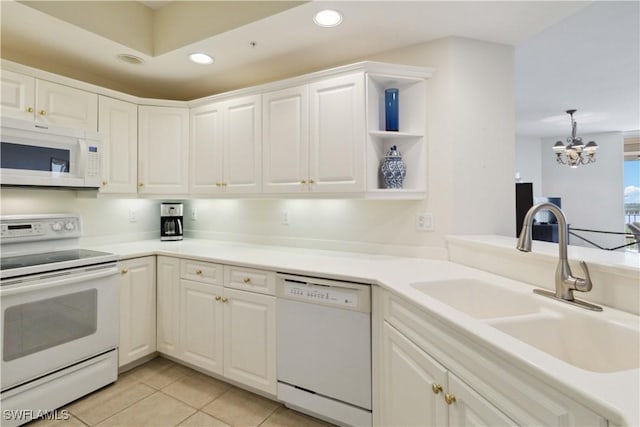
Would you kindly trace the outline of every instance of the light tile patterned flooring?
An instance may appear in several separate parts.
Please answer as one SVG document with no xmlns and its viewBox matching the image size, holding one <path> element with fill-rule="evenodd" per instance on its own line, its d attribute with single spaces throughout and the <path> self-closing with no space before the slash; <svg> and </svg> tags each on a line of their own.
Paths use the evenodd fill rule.
<svg viewBox="0 0 640 427">
<path fill-rule="evenodd" d="M 58 415 L 65 409 L 71 416 L 66 420 L 40 420 L 30 423 L 29 427 L 67 426 L 71 427 L 96 426 L 195 426 L 204 427 L 208 426 L 312 427 L 325 427 L 329 424 L 289 409 L 279 403 L 235 387 L 163 358 L 158 357 L 143 365 L 121 375 L 116 383 L 101 389 L 58 410 Z"/>
</svg>

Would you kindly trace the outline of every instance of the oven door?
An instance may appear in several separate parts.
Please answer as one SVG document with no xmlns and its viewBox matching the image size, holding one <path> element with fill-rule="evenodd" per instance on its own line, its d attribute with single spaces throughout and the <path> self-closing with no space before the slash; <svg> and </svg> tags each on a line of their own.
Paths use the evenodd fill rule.
<svg viewBox="0 0 640 427">
<path fill-rule="evenodd" d="M 119 310 L 118 271 L 116 263 L 45 273 L 24 278 L 4 280 L 0 289 L 0 302 L 1 308 L 0 327 L 1 387 L 3 391 L 117 347 L 119 326 Z"/>
</svg>

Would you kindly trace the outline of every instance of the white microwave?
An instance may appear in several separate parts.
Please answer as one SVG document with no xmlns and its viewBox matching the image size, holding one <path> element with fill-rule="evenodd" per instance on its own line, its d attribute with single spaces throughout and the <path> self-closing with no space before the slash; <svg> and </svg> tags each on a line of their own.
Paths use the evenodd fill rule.
<svg viewBox="0 0 640 427">
<path fill-rule="evenodd" d="M 0 185 L 9 185 L 78 188 L 99 188 L 102 180 L 102 147 L 99 133 L 85 130 L 57 127 L 11 118 L 2 118 L 0 135 L 1 139 L 0 152 Z"/>
</svg>

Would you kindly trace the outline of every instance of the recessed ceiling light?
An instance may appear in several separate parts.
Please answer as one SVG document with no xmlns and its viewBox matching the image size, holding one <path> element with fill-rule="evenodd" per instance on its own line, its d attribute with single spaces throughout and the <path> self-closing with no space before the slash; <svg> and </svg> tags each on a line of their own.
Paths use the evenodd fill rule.
<svg viewBox="0 0 640 427">
<path fill-rule="evenodd" d="M 333 27 L 339 25 L 342 21 L 342 14 L 336 10 L 330 9 L 326 9 L 316 13 L 313 18 L 316 25 L 323 27 Z"/>
<path fill-rule="evenodd" d="M 199 64 L 212 64 L 214 61 L 212 57 L 206 54 L 202 53 L 193 53 L 189 55 L 189 59 L 193 62 Z"/>
<path fill-rule="evenodd" d="M 118 54 L 117 57 L 120 61 L 131 64 L 138 65 L 145 63 L 143 59 L 134 55 L 128 54 Z"/>
</svg>

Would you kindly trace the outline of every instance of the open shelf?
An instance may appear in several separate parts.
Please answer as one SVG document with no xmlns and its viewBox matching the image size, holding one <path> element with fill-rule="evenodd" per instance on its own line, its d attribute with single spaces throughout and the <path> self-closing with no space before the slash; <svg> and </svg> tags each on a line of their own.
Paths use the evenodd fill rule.
<svg viewBox="0 0 640 427">
<path fill-rule="evenodd" d="M 367 74 L 367 187 L 368 197 L 375 198 L 385 198 L 410 199 L 423 198 L 426 194 L 426 84 L 423 78 L 397 76 L 377 74 Z M 406 165 L 407 171 L 402 189 L 385 189 L 380 171 L 380 165 L 389 149 L 393 144 L 397 146 Z M 399 88 L 399 131 L 385 131 L 385 91 L 389 88 Z"/>
</svg>

